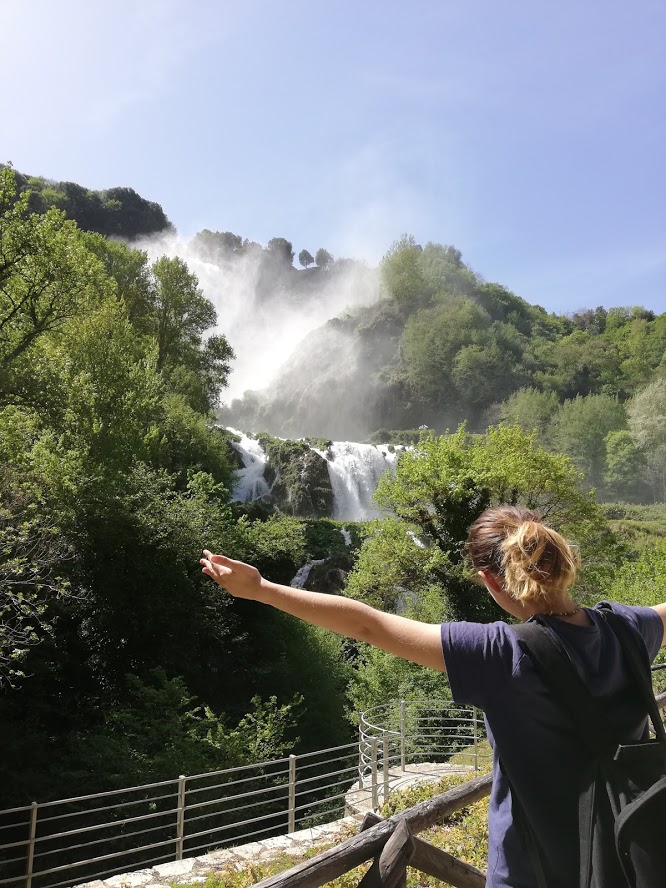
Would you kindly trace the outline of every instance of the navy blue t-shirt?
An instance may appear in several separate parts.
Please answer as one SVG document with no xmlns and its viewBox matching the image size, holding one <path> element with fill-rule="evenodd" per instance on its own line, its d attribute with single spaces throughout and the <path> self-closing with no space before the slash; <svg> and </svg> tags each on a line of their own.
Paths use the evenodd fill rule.
<svg viewBox="0 0 666 888">
<path fill-rule="evenodd" d="M 487 888 L 537 888 L 531 864 L 512 819 L 510 791 L 506 777 L 499 768 L 498 753 L 513 782 L 540 847 L 549 884 L 575 886 L 579 879 L 578 824 L 578 786 L 582 766 L 581 745 L 509 624 L 502 622 L 487 624 L 456 622 L 441 624 L 443 652 L 454 701 L 459 704 L 472 704 L 484 710 L 489 739 L 493 749 L 493 781 L 489 811 L 489 839 Z M 597 611 L 585 608 L 592 625 L 578 626 L 556 618 L 545 618 L 550 629 L 555 632 L 568 651 L 587 688 L 598 699 L 609 723 L 616 727 L 624 742 L 641 738 L 647 721 L 623 665 L 621 651 L 615 635 Z M 613 610 L 627 620 L 644 639 L 651 661 L 662 644 L 664 629 L 661 617 L 651 608 L 612 604 Z M 571 812 L 567 817 L 560 813 L 563 808 Z"/>
</svg>

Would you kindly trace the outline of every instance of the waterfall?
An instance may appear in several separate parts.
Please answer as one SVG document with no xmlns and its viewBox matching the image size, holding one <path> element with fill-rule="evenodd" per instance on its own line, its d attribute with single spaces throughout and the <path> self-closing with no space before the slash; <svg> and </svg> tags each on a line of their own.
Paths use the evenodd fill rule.
<svg viewBox="0 0 666 888">
<path fill-rule="evenodd" d="M 317 559 L 307 563 L 301 567 L 291 581 L 290 586 L 294 588 L 303 589 L 309 577 L 312 568 L 320 564 L 324 563 L 327 559 Z"/>
<path fill-rule="evenodd" d="M 334 495 L 334 513 L 332 517 L 339 520 L 360 521 L 378 517 L 382 514 L 373 505 L 372 498 L 380 478 L 394 467 L 397 454 L 388 450 L 388 446 L 363 444 L 351 442 L 334 442 L 327 451 L 317 451 L 327 460 L 330 478 Z"/>
<path fill-rule="evenodd" d="M 334 499 L 332 518 L 344 521 L 359 521 L 372 519 L 381 515 L 371 501 L 380 478 L 394 467 L 398 453 L 390 450 L 387 445 L 374 445 L 349 442 L 335 442 L 326 450 L 312 449 L 326 460 Z M 238 470 L 232 493 L 232 500 L 250 502 L 270 495 L 271 490 L 264 476 L 267 462 L 267 455 L 257 440 L 237 430 L 228 429 L 240 438 L 240 442 L 232 441 L 232 445 L 242 458 L 243 468 Z M 342 530 L 346 545 L 350 545 L 351 537 L 348 531 Z M 396 451 L 405 449 L 399 446 Z"/>
<path fill-rule="evenodd" d="M 270 489 L 264 477 L 264 473 L 266 466 L 267 456 L 257 440 L 251 438 L 239 431 L 228 429 L 242 438 L 240 442 L 231 441 L 232 445 L 240 455 L 243 462 L 243 468 L 237 471 L 236 478 L 232 492 L 232 500 L 244 502 L 250 502 L 261 498 L 270 494 Z"/>
</svg>

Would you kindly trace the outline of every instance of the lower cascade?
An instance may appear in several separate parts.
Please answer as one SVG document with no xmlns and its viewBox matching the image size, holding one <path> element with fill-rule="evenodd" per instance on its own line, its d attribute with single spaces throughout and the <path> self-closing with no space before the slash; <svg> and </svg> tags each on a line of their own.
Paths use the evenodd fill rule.
<svg viewBox="0 0 666 888">
<path fill-rule="evenodd" d="M 391 452 L 386 445 L 374 445 L 349 442 L 333 442 L 327 451 L 317 451 L 327 462 L 334 498 L 334 512 L 332 517 L 339 520 L 360 521 L 377 517 L 381 514 L 373 505 L 372 498 L 381 477 L 394 468 L 397 455 L 395 451 Z"/>
<path fill-rule="evenodd" d="M 405 448 L 350 442 L 332 442 L 326 447 L 299 441 L 293 443 L 299 448 L 294 455 L 295 462 L 302 458 L 302 450 L 306 450 L 310 459 L 318 457 L 325 461 L 332 494 L 332 510 L 327 516 L 338 520 L 361 521 L 377 517 L 381 514 L 371 501 L 381 476 L 394 469 L 399 452 Z M 231 443 L 242 461 L 232 493 L 233 500 L 247 503 L 274 497 L 277 482 L 275 469 L 271 464 L 270 456 L 259 440 L 236 430 L 228 429 L 240 439 Z M 305 480 L 306 473 L 296 466 L 292 473 L 292 484 Z"/>
<path fill-rule="evenodd" d="M 239 453 L 244 467 L 237 470 L 235 483 L 232 492 L 232 500 L 244 502 L 254 501 L 270 494 L 270 489 L 264 477 L 267 460 L 267 456 L 257 441 L 242 434 L 241 443 L 232 442 L 232 446 Z"/>
</svg>

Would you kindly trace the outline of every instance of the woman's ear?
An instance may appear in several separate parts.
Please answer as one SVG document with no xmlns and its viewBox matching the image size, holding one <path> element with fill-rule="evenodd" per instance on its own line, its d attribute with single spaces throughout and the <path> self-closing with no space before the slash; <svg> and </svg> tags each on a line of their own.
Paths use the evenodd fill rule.
<svg viewBox="0 0 666 888">
<path fill-rule="evenodd" d="M 476 571 L 483 581 L 490 593 L 494 596 L 498 594 L 502 594 L 504 591 L 504 585 L 500 578 L 494 573 L 488 570 L 480 570 Z"/>
</svg>

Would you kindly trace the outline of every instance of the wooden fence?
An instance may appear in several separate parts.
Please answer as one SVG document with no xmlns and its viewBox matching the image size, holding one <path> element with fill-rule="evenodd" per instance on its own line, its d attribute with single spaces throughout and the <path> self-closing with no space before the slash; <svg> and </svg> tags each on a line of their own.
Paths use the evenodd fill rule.
<svg viewBox="0 0 666 888">
<path fill-rule="evenodd" d="M 437 824 L 465 806 L 472 804 L 491 793 L 492 774 L 484 775 L 417 805 L 386 820 L 382 820 L 375 814 L 367 814 L 359 834 L 311 859 L 258 883 L 254 888 L 317 888 L 372 859 L 373 863 L 359 884 L 359 888 L 403 888 L 406 884 L 406 869 L 408 865 L 458 888 L 484 888 L 486 875 L 480 870 L 417 838 L 417 834 Z"/>
</svg>

